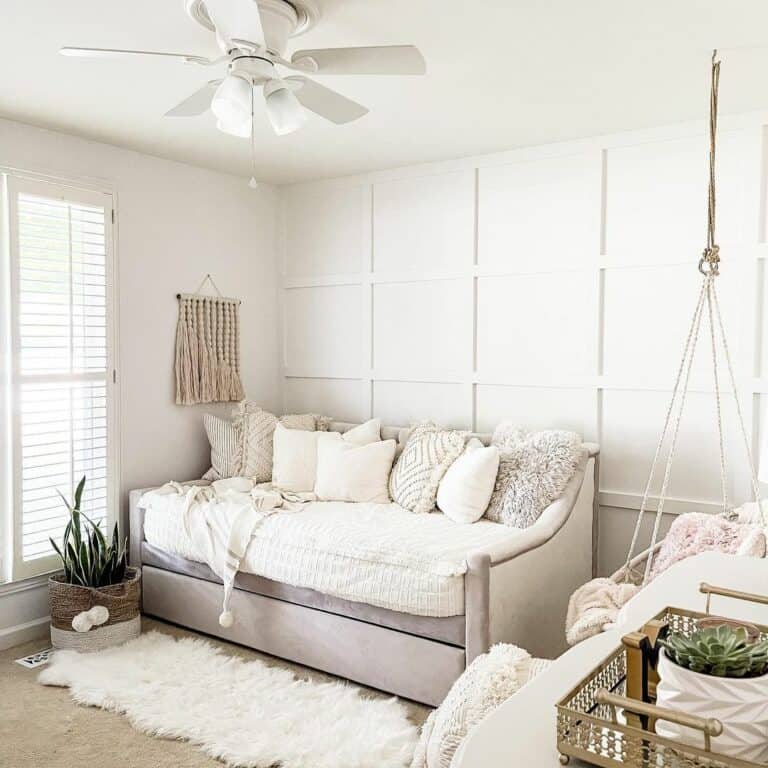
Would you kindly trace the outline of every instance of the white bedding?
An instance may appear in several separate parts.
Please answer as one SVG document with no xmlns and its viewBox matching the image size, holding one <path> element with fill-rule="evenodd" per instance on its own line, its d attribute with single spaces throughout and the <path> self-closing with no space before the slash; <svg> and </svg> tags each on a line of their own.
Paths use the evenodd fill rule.
<svg viewBox="0 0 768 768">
<path fill-rule="evenodd" d="M 266 519 L 256 530 L 240 565 L 241 570 L 295 586 L 311 588 L 337 597 L 418 615 L 441 617 L 464 614 L 463 576 L 466 571 L 466 557 L 471 551 L 515 538 L 521 531 L 483 519 L 472 525 L 457 525 L 441 513 L 413 514 L 394 504 L 311 502 L 292 510 L 280 510 Z M 145 538 L 147 542 L 168 552 L 194 561 L 205 562 L 204 557 L 196 551 L 183 526 L 183 500 L 177 496 L 152 496 L 146 497 Z"/>
</svg>

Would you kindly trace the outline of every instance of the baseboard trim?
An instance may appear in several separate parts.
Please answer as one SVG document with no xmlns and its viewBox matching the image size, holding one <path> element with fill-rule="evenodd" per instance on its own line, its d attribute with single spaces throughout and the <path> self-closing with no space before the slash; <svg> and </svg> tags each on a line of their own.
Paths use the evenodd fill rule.
<svg viewBox="0 0 768 768">
<path fill-rule="evenodd" d="M 0 651 L 6 650 L 15 646 L 37 639 L 41 639 L 50 635 L 50 616 L 45 617 L 13 626 L 5 629 L 0 630 Z"/>
</svg>

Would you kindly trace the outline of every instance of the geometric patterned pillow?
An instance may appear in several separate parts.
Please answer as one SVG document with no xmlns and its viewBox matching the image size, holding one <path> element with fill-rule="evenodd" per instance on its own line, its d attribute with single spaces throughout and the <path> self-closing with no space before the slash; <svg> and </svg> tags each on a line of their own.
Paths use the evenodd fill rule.
<svg viewBox="0 0 768 768">
<path fill-rule="evenodd" d="M 212 480 L 235 477 L 247 477 L 256 482 L 269 482 L 272 476 L 273 432 L 278 421 L 277 417 L 248 400 L 243 400 L 235 406 L 230 421 L 208 414 L 204 415 L 203 422 L 211 447 L 211 468 L 203 475 L 203 479 Z M 286 428 L 313 431 L 327 427 L 331 420 L 311 414 L 291 414 L 279 418 Z"/>
<path fill-rule="evenodd" d="M 250 478 L 257 483 L 271 481 L 272 469 L 273 435 L 277 421 L 277 416 L 245 401 L 242 411 L 237 414 L 235 421 L 238 425 L 241 438 L 241 476 Z"/>
<path fill-rule="evenodd" d="M 389 483 L 390 497 L 400 506 L 415 513 L 429 513 L 435 508 L 437 490 L 443 475 L 464 449 L 466 433 L 454 430 L 443 430 L 428 421 L 416 426 L 411 433 L 400 456 L 391 473 Z"/>
<path fill-rule="evenodd" d="M 249 478 L 258 483 L 271 481 L 273 462 L 273 437 L 278 418 L 273 414 L 264 410 L 251 401 L 245 399 L 236 407 L 233 421 L 237 425 L 241 439 L 241 451 L 240 476 Z M 312 414 L 289 414 L 278 419 L 286 428 L 310 431 L 316 431 L 318 419 Z"/>
</svg>

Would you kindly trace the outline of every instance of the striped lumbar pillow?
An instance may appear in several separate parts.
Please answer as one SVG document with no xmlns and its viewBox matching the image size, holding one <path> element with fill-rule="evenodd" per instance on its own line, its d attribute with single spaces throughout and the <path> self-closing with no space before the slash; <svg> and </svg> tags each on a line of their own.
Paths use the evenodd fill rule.
<svg viewBox="0 0 768 768">
<path fill-rule="evenodd" d="M 220 418 L 206 413 L 203 417 L 203 423 L 211 448 L 211 469 L 204 475 L 204 479 L 215 480 L 239 476 L 241 472 L 241 436 L 239 427 L 230 420 Z"/>
</svg>

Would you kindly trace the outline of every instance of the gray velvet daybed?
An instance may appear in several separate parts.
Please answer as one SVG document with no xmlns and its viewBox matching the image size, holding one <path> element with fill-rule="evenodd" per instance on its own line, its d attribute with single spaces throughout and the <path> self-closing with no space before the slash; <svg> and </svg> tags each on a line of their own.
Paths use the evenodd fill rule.
<svg viewBox="0 0 768 768">
<path fill-rule="evenodd" d="M 501 545 L 491 545 L 467 552 L 463 581 L 463 614 L 447 616 L 418 615 L 353 601 L 249 573 L 239 572 L 231 604 L 238 618 L 234 626 L 225 630 L 217 623 L 221 607 L 221 583 L 208 566 L 168 552 L 148 542 L 145 537 L 145 511 L 139 503 L 145 489 L 130 492 L 130 564 L 142 567 L 144 613 L 417 701 L 437 706 L 469 662 L 496 642 L 514 642 L 538 656 L 553 657 L 564 650 L 564 620 L 570 592 L 593 576 L 597 541 L 597 497 L 598 445 L 585 443 L 582 462 L 561 497 L 550 505 L 535 524 Z M 398 428 L 382 428 L 383 438 L 398 436 Z M 341 432 L 353 425 L 337 423 L 330 428 Z M 477 435 L 487 443 L 490 435 Z"/>
</svg>

